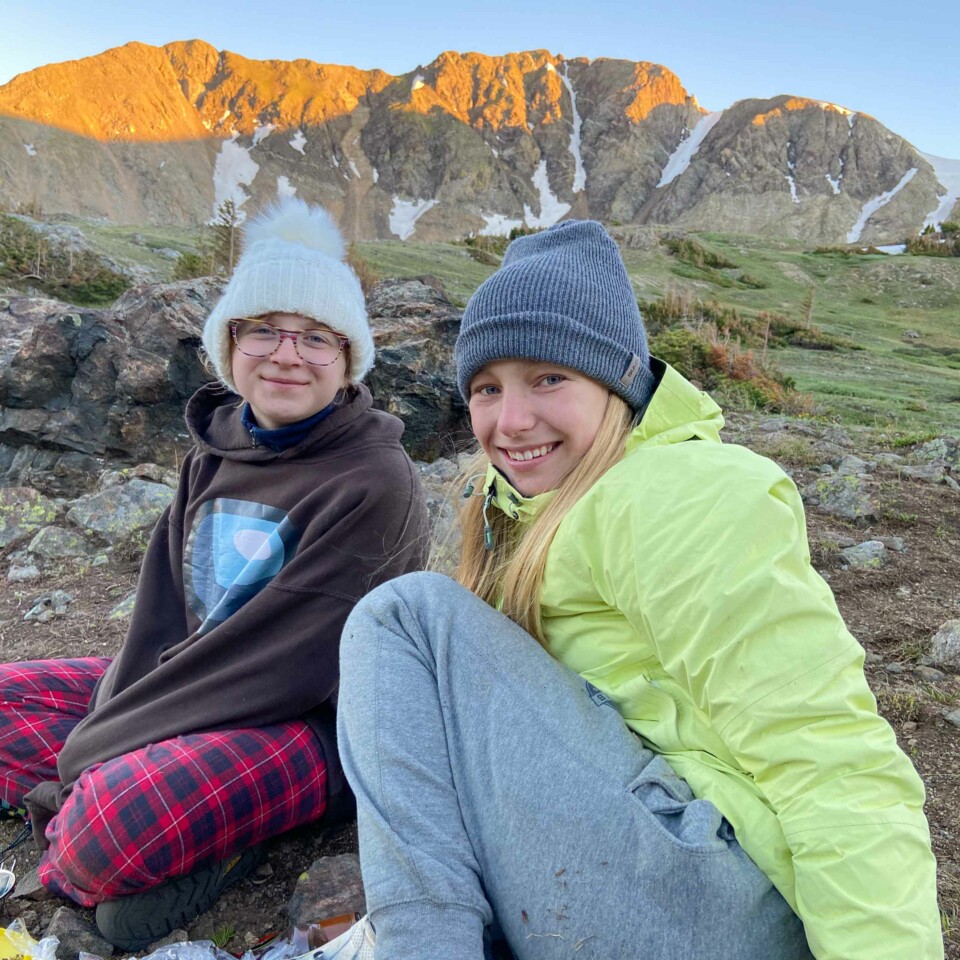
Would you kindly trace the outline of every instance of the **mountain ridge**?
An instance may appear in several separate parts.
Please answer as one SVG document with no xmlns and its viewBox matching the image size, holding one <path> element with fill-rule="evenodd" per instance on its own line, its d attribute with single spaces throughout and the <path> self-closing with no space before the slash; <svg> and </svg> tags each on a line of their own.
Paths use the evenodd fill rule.
<svg viewBox="0 0 960 960">
<path fill-rule="evenodd" d="M 309 61 L 252 60 L 197 39 L 155 46 L 134 42 L 85 59 L 37 68 L 0 86 L 0 203 L 40 205 L 44 211 L 146 223 L 200 223 L 228 198 L 246 212 L 290 191 L 330 207 L 351 239 L 405 237 L 434 240 L 548 225 L 564 216 L 592 216 L 609 222 L 674 224 L 681 227 L 795 236 L 822 242 L 890 242 L 916 232 L 953 196 L 929 160 L 873 117 L 830 103 L 792 95 L 741 101 L 710 115 L 667 67 L 646 61 L 567 58 L 540 49 L 498 56 L 448 51 L 402 75 Z M 694 147 L 691 142 L 708 117 L 711 125 Z"/>
</svg>

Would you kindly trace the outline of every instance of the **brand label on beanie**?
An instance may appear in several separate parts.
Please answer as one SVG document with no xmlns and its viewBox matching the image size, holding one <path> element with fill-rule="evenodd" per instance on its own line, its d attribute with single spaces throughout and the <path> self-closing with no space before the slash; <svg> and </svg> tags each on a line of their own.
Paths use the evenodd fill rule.
<svg viewBox="0 0 960 960">
<path fill-rule="evenodd" d="M 628 368 L 619 381 L 624 388 L 629 388 L 633 382 L 641 366 L 641 359 L 638 355 L 633 354 Z"/>
</svg>

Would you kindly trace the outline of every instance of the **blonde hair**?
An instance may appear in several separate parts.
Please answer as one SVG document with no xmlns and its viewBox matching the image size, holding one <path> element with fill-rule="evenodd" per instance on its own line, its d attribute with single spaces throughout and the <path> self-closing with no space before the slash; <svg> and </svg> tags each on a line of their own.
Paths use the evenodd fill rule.
<svg viewBox="0 0 960 960">
<path fill-rule="evenodd" d="M 551 500 L 530 525 L 512 519 L 492 505 L 486 514 L 493 537 L 493 549 L 486 549 L 483 498 L 474 495 L 463 500 L 460 508 L 461 550 L 456 579 L 486 602 L 495 606 L 543 644 L 540 597 L 548 552 L 558 528 L 568 512 L 608 469 L 623 457 L 626 440 L 636 421 L 635 412 L 618 396 L 611 393 L 597 433 L 589 450 L 561 482 Z M 459 482 L 461 490 L 470 477 L 484 472 L 488 460 L 480 450 L 469 462 Z"/>
</svg>

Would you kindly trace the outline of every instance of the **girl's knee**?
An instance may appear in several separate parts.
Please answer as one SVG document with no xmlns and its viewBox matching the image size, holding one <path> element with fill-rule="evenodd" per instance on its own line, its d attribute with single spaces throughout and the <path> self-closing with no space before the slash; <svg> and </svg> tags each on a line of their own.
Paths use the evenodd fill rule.
<svg viewBox="0 0 960 960">
<path fill-rule="evenodd" d="M 122 757 L 83 772 L 60 810 L 47 827 L 46 836 L 50 845 L 47 852 L 48 870 L 54 886 L 59 887 L 74 899 L 86 904 L 125 895 L 156 884 L 172 873 L 173 863 L 158 862 L 155 842 L 161 822 L 159 811 L 153 809 L 142 790 L 133 789 L 129 781 L 121 783 L 110 775 L 111 768 L 124 765 Z"/>
<path fill-rule="evenodd" d="M 405 620 L 408 612 L 417 612 L 425 601 L 441 598 L 450 592 L 464 589 L 449 578 L 440 574 L 428 572 L 417 572 L 406 574 L 382 584 L 366 595 L 355 605 L 346 622 L 342 640 L 347 643 L 370 628 L 391 627 Z"/>
<path fill-rule="evenodd" d="M 83 791 L 74 790 L 47 828 L 46 835 L 49 845 L 40 867 L 40 876 L 44 884 L 84 905 L 88 906 L 116 895 L 114 881 L 123 857 L 114 840 L 106 819 L 83 795 Z"/>
</svg>

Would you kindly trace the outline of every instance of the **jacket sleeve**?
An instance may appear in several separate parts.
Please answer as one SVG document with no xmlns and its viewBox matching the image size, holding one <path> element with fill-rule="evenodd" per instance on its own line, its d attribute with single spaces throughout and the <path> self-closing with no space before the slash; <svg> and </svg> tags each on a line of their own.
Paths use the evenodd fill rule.
<svg viewBox="0 0 960 960">
<path fill-rule="evenodd" d="M 669 675 L 685 689 L 771 803 L 783 827 L 795 870 L 797 908 L 817 960 L 935 960 L 943 955 L 936 891 L 936 873 L 923 806 L 923 785 L 877 708 L 862 671 L 863 650 L 847 631 L 828 587 L 810 565 L 802 505 L 794 484 L 773 463 L 743 451 L 706 453 L 704 468 L 686 469 L 669 490 L 625 491 L 620 503 L 596 516 L 601 557 L 593 566 L 600 588 L 646 640 Z M 635 564 L 624 565 L 624 556 L 635 556 Z"/>
</svg>

